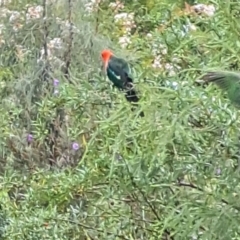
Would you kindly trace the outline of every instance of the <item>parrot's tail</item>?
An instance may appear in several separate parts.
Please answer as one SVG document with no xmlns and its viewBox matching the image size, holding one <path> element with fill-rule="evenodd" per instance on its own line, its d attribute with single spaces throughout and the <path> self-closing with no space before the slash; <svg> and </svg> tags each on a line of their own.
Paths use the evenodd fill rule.
<svg viewBox="0 0 240 240">
<path fill-rule="evenodd" d="M 136 106 L 138 104 L 136 104 L 139 100 L 139 96 L 138 98 L 137 93 L 133 86 L 132 82 L 133 82 L 131 78 L 128 76 L 126 76 L 126 80 L 124 86 L 125 90 L 125 94 L 126 100 Z M 142 117 L 144 117 L 144 114 L 141 110 L 140 115 Z M 136 108 L 132 108 L 133 112 L 135 109 Z"/>
<path fill-rule="evenodd" d="M 127 89 L 125 92 L 125 96 L 127 100 L 127 101 L 132 102 L 137 102 L 139 101 L 139 97 L 138 97 L 136 92 L 135 89 L 131 88 L 132 89 Z"/>
<path fill-rule="evenodd" d="M 213 82 L 218 83 L 219 81 L 219 83 L 224 80 L 225 76 L 220 73 L 216 72 L 209 72 L 203 76 L 202 79 L 203 80 L 208 83 Z"/>
</svg>

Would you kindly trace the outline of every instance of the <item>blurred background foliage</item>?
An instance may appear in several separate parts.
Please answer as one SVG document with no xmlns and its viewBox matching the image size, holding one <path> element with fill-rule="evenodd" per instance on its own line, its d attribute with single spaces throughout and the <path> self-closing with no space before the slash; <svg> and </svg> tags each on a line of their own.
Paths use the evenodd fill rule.
<svg viewBox="0 0 240 240">
<path fill-rule="evenodd" d="M 58 0 L 26 1 L 2 0 L 0 11 L 0 134 L 0 231 L 1 239 L 185 239 L 240 239 L 239 214 L 239 150 L 240 124 L 238 111 L 221 92 L 212 85 L 202 86 L 197 81 L 203 73 L 210 69 L 239 70 L 239 1 L 173 1 L 169 0 L 113 1 L 106 0 L 86 1 Z M 139 107 L 134 113 L 122 94 L 112 87 L 102 70 L 100 51 L 105 48 L 111 48 L 117 56 L 127 59 L 132 68 L 136 86 L 142 95 Z M 146 116 L 140 119 L 136 116 L 142 109 Z"/>
</svg>

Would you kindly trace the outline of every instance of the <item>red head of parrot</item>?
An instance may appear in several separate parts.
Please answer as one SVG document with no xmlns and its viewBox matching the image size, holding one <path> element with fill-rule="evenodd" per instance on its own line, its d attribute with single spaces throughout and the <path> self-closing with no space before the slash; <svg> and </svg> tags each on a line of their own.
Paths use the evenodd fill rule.
<svg viewBox="0 0 240 240">
<path fill-rule="evenodd" d="M 110 59 L 113 55 L 113 54 L 110 50 L 106 49 L 102 51 L 101 54 L 102 59 L 104 63 L 104 69 L 106 70 L 108 63 Z"/>
</svg>

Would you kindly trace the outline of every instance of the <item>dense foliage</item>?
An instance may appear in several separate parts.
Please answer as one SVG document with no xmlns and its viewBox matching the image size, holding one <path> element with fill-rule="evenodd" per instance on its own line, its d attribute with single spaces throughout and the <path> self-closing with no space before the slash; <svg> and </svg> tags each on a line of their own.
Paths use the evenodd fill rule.
<svg viewBox="0 0 240 240">
<path fill-rule="evenodd" d="M 240 193 L 239 178 L 239 151 L 240 123 L 238 111 L 214 85 L 204 85 L 199 82 L 203 73 L 210 69 L 238 70 L 240 45 L 239 36 L 240 29 L 239 20 L 240 6 L 238 1 L 215 0 L 213 6 L 209 1 L 195 1 L 149 0 L 116 2 L 107 0 L 85 1 L 62 0 L 24 1 L 0 1 L 0 92 L 1 96 L 0 111 L 0 158 L 1 162 L 0 213 L 0 229 L 1 239 L 193 239 L 239 239 L 240 228 L 238 224 L 240 204 L 238 198 Z M 113 88 L 102 70 L 100 53 L 103 48 L 111 48 L 117 56 L 125 58 L 131 65 L 136 87 L 141 94 L 138 110 L 133 111 L 121 92 Z M 142 109 L 146 113 L 144 118 L 136 117 Z"/>
</svg>

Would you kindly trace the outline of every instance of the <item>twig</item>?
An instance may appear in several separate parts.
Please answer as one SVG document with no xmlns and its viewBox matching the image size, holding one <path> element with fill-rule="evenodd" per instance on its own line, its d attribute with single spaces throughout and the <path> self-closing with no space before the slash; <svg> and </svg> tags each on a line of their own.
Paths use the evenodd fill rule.
<svg viewBox="0 0 240 240">
<path fill-rule="evenodd" d="M 178 181 L 178 186 L 182 186 L 192 188 L 202 192 L 203 192 L 205 191 L 201 188 L 191 183 L 180 182 L 182 181 L 178 180 Z M 221 202 L 225 204 L 230 205 L 230 203 L 224 199 L 221 199 Z M 240 211 L 240 208 L 236 206 L 231 205 L 232 208 L 236 210 Z M 212 195 L 211 193 L 208 194 Z"/>
<path fill-rule="evenodd" d="M 71 63 L 72 44 L 73 42 L 73 31 L 72 14 L 72 0 L 68 0 L 68 21 L 70 25 L 69 28 L 69 34 L 68 45 L 67 49 L 65 53 L 65 69 L 64 74 L 66 78 L 69 82 L 73 84 L 74 83 L 70 80 L 69 71 Z"/>
<path fill-rule="evenodd" d="M 43 77 L 44 80 L 47 81 L 48 75 L 49 66 L 48 57 L 48 46 L 47 41 L 49 33 L 48 29 L 47 20 L 47 6 L 46 0 L 43 0 L 43 30 L 44 28 L 43 35 L 43 40 L 44 56 L 44 60 Z"/>
<path fill-rule="evenodd" d="M 144 200 L 147 204 L 151 210 L 152 212 L 158 220 L 160 223 L 161 221 L 161 220 L 158 214 L 155 209 L 152 205 L 148 200 L 148 199 L 145 195 L 145 194 L 139 186 L 138 188 L 138 186 L 134 180 L 134 178 L 128 167 L 127 163 L 126 163 L 125 159 L 124 159 L 126 167 L 127 167 L 127 170 L 132 184 L 134 188 L 138 189 L 138 190 L 141 194 Z M 175 239 L 172 237 L 170 232 L 166 229 L 164 229 L 164 233 L 165 233 L 168 239 L 169 236 L 171 240 Z"/>
</svg>

